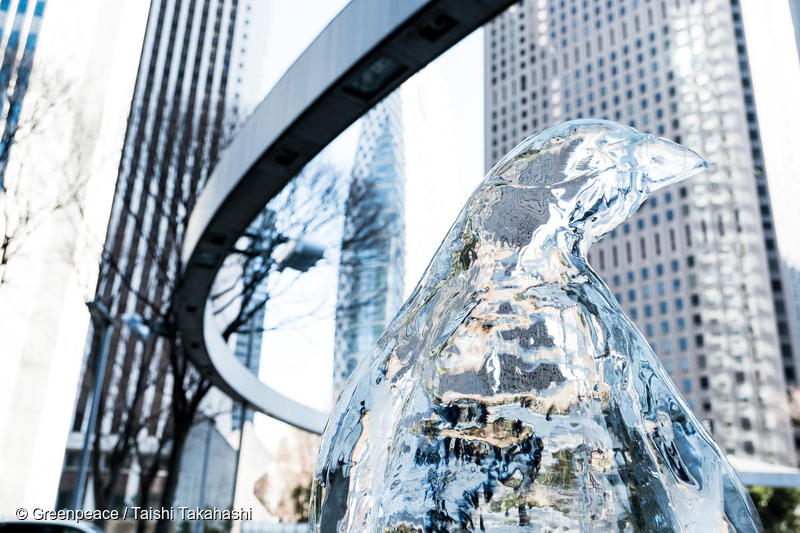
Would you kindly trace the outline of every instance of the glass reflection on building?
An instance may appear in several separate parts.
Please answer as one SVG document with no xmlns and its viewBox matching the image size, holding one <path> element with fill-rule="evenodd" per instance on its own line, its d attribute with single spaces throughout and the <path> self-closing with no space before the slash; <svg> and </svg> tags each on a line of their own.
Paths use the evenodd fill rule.
<svg viewBox="0 0 800 533">
<path fill-rule="evenodd" d="M 1 0 L 0 5 L 0 57 L 2 61 L 0 68 L 0 96 L 2 100 L 2 107 L 0 111 L 0 129 L 2 133 L 0 139 L 0 187 L 3 183 L 3 177 L 8 161 L 10 148 L 19 125 L 18 121 L 23 99 L 27 89 L 40 27 L 46 1 L 30 2 L 26 0 L 15 2 L 8 0 Z"/>
<path fill-rule="evenodd" d="M 334 390 L 336 394 L 361 358 L 372 346 L 402 302 L 404 267 L 404 165 L 400 95 L 395 91 L 364 116 L 346 204 L 341 251 L 336 317 L 334 368 Z"/>
</svg>

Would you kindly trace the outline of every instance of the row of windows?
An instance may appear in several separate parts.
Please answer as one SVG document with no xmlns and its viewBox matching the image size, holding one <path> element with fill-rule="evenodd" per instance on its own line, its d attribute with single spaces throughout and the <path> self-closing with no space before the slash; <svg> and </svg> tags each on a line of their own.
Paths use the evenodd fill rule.
<svg viewBox="0 0 800 533">
<path fill-rule="evenodd" d="M 667 300 L 663 300 L 657 303 L 656 308 L 661 315 L 665 314 L 669 312 L 669 303 Z M 654 313 L 654 308 L 653 304 L 645 304 L 642 308 L 644 317 L 647 318 L 652 317 Z M 682 311 L 684 308 L 684 302 L 682 297 L 676 297 L 673 302 L 674 311 Z M 638 319 L 638 309 L 635 307 L 631 307 L 630 312 L 631 317 L 635 320 Z M 620 304 L 623 303 L 623 298 L 621 293 L 615 293 L 615 297 Z M 635 295 L 631 293 L 635 290 L 632 289 L 629 293 L 629 296 L 634 296 L 634 298 L 630 298 L 630 302 L 635 302 Z M 697 301 L 699 305 L 699 295 Z M 695 302 L 694 298 L 692 298 L 692 302 Z M 693 306 L 698 304 L 693 304 Z"/>
<path fill-rule="evenodd" d="M 699 389 L 706 392 L 710 387 L 710 381 L 708 376 L 700 376 L 698 379 Z M 683 378 L 681 383 L 683 391 L 687 393 L 691 393 L 693 389 L 692 378 Z M 663 365 L 668 374 L 672 375 L 674 372 L 674 366 L 672 360 L 666 360 Z M 712 403 L 710 398 L 704 398 L 702 404 L 703 410 L 709 413 L 712 409 Z M 741 417 L 741 424 L 743 430 L 750 430 L 752 425 L 748 417 Z M 743 384 L 745 381 L 743 372 L 736 372 L 736 380 L 737 384 Z M 681 371 L 689 371 L 688 363 L 688 359 L 682 357 L 681 362 Z"/>
<path fill-rule="evenodd" d="M 661 345 L 661 350 L 659 350 L 654 341 L 649 341 L 649 344 L 652 350 L 660 356 L 672 354 L 673 348 L 672 339 L 663 339 Z M 685 337 L 680 337 L 678 340 L 678 347 L 681 352 L 686 352 L 689 348 L 689 340 Z M 704 345 L 704 339 L 702 334 L 697 334 L 694 339 L 696 348 L 702 348 Z"/>
<path fill-rule="evenodd" d="M 610 248 L 611 256 L 611 267 L 618 267 L 621 261 L 619 250 L 620 247 L 624 248 L 624 260 L 628 263 L 634 262 L 633 245 L 632 240 L 627 240 L 619 247 L 615 244 L 611 244 Z M 655 256 L 660 256 L 663 251 L 660 232 L 652 234 L 653 242 L 653 251 Z M 677 250 L 677 237 L 674 228 L 669 228 L 667 234 L 669 248 L 672 252 Z M 638 248 L 639 255 L 642 260 L 647 259 L 647 239 L 643 236 L 639 237 Z M 601 248 L 597 253 L 599 270 L 606 270 L 606 264 L 605 249 Z M 687 248 L 692 246 L 690 225 L 685 225 L 685 237 Z M 656 273 L 663 272 L 663 267 L 656 266 Z M 589 262 L 592 263 L 593 254 L 589 254 Z M 704 234 L 704 240 L 707 240 L 707 234 Z"/>
<path fill-rule="evenodd" d="M 670 323 L 667 319 L 660 322 L 660 328 L 661 334 L 665 335 L 670 333 Z M 679 317 L 675 320 L 676 326 L 678 331 L 684 331 L 686 327 L 686 323 L 684 317 Z M 655 335 L 655 327 L 653 323 L 647 323 L 645 326 L 645 332 L 647 336 L 651 337 Z"/>
<path fill-rule="evenodd" d="M 642 298 L 646 300 L 651 297 L 650 285 L 645 285 L 639 288 Z M 666 293 L 666 285 L 663 281 L 656 284 L 656 294 L 663 297 Z M 627 302 L 632 303 L 636 302 L 637 289 L 631 289 L 627 290 Z M 681 279 L 674 279 L 672 285 L 673 291 L 678 292 L 681 288 Z M 619 277 L 615 276 L 614 282 L 615 286 L 619 285 Z M 617 293 L 618 299 L 621 303 L 622 293 Z"/>
<path fill-rule="evenodd" d="M 680 370 L 684 372 L 690 371 L 690 362 L 688 357 L 685 356 L 680 358 Z M 671 359 L 663 360 L 663 365 L 668 374 L 672 374 L 674 371 L 674 364 Z"/>
<path fill-rule="evenodd" d="M 680 269 L 680 262 L 678 259 L 674 259 L 667 263 L 671 272 L 678 272 Z M 650 279 L 650 267 L 642 267 L 640 271 L 640 277 L 642 280 L 646 280 Z M 655 275 L 660 276 L 664 275 L 665 271 L 665 267 L 663 263 L 659 263 L 654 266 Z M 631 283 L 636 280 L 636 274 L 634 270 L 629 270 L 625 275 L 627 282 Z M 693 255 L 686 256 L 686 266 L 692 269 L 695 265 L 695 259 Z M 617 273 L 612 279 L 615 286 L 619 286 L 621 283 L 621 276 Z M 680 284 L 680 280 L 676 278 L 673 282 L 674 289 L 678 290 Z"/>
</svg>

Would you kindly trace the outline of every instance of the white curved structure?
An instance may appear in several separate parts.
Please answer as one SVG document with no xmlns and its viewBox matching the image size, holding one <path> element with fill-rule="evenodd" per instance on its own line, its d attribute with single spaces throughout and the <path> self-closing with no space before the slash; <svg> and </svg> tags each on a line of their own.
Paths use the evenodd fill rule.
<svg viewBox="0 0 800 533">
<path fill-rule="evenodd" d="M 225 152 L 209 179 L 192 213 L 186 232 L 182 254 L 183 277 L 179 292 L 179 324 L 190 356 L 200 369 L 216 385 L 259 411 L 306 430 L 321 434 L 328 414 L 303 406 L 268 387 L 238 361 L 222 339 L 214 323 L 207 299 L 212 282 L 228 251 L 255 216 L 306 164 L 341 132 L 401 83 L 454 44 L 514 2 L 509 0 L 395 0 L 384 2 L 353 0 L 331 22 L 294 63 L 254 112 Z"/>
</svg>

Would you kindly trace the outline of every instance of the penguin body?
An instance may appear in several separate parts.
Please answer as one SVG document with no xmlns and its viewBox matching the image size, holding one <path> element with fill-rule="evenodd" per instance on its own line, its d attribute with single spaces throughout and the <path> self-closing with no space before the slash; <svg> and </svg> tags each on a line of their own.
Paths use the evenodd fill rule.
<svg viewBox="0 0 800 533">
<path fill-rule="evenodd" d="M 311 517 L 315 532 L 381 531 L 761 531 L 756 512 L 730 464 L 682 399 L 647 342 L 585 260 L 589 244 L 630 217 L 651 191 L 704 170 L 706 162 L 686 148 L 610 122 L 586 120 L 567 122 L 526 139 L 493 168 L 465 206 L 431 262 L 420 283 L 379 340 L 373 353 L 362 361 L 344 387 L 325 430 L 312 491 Z"/>
</svg>

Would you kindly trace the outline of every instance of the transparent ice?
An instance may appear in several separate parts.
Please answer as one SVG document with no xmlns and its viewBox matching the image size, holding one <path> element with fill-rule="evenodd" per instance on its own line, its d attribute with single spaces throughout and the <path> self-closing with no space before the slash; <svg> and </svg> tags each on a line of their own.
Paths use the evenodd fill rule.
<svg viewBox="0 0 800 533">
<path fill-rule="evenodd" d="M 631 216 L 650 192 L 702 171 L 707 164 L 689 149 L 608 121 L 570 121 L 530 137 L 502 159 L 475 191 L 437 251 L 418 286 L 378 342 L 346 383 L 325 430 L 312 492 L 312 529 L 324 532 L 451 531 L 643 531 L 742 532 L 761 531 L 761 525 L 747 493 L 722 452 L 688 408 L 648 344 L 585 259 L 590 244 Z"/>
</svg>

